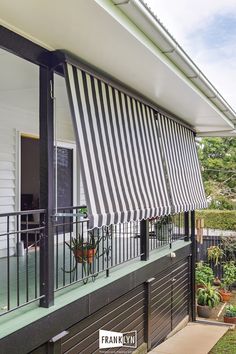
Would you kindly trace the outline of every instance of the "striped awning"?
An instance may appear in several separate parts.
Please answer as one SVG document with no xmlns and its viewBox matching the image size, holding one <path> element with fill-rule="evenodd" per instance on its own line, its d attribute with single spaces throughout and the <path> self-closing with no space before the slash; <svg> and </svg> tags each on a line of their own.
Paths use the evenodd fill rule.
<svg viewBox="0 0 236 354">
<path fill-rule="evenodd" d="M 207 202 L 204 190 L 199 163 L 198 158 L 195 139 L 193 132 L 183 126 L 161 114 L 158 114 L 157 124 L 159 128 L 161 139 L 161 144 L 165 160 L 171 202 L 172 208 L 172 212 L 175 213 L 208 207 L 207 206 Z"/>
<path fill-rule="evenodd" d="M 81 171 L 88 209 L 88 214 L 90 221 L 90 228 L 100 227 L 106 225 L 128 222 L 132 220 L 139 220 L 206 207 L 207 203 L 204 191 L 193 131 L 157 112 L 148 105 L 114 87 L 109 83 L 67 62 L 65 66 L 65 76 L 80 160 Z"/>
<path fill-rule="evenodd" d="M 67 64 L 65 70 L 67 86 L 80 159 L 81 170 L 86 197 L 91 228 L 112 224 L 122 223 L 134 220 L 141 220 L 171 213 L 171 208 L 164 171 L 161 151 L 159 143 L 155 112 L 148 106 L 74 66 Z"/>
</svg>

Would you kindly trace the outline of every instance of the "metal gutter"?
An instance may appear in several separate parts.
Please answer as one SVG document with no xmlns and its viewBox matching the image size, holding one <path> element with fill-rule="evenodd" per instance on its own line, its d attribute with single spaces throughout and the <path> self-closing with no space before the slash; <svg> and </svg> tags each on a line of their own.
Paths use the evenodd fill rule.
<svg viewBox="0 0 236 354">
<path fill-rule="evenodd" d="M 236 113 L 217 90 L 211 83 L 197 66 L 168 31 L 145 3 L 143 0 L 111 0 L 113 4 L 117 6 L 161 51 L 206 97 L 212 102 L 223 115 L 224 119 L 232 128 L 236 128 Z"/>
</svg>

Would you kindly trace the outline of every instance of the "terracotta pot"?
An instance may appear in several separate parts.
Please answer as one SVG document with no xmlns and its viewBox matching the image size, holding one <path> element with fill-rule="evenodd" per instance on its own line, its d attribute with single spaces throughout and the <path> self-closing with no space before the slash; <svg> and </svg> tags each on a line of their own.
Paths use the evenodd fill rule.
<svg viewBox="0 0 236 354">
<path fill-rule="evenodd" d="M 216 286 L 220 286 L 221 284 L 221 282 L 219 278 L 217 277 L 216 277 L 213 282 L 213 285 Z"/>
<path fill-rule="evenodd" d="M 213 309 L 211 307 L 207 306 L 205 306 L 197 305 L 197 312 L 199 317 L 208 318 L 210 318 L 212 315 Z"/>
<path fill-rule="evenodd" d="M 236 324 L 236 317 L 230 317 L 224 316 L 224 322 L 227 323 Z"/>
<path fill-rule="evenodd" d="M 96 251 L 96 249 L 88 249 L 84 248 L 86 249 L 78 249 L 74 251 L 74 255 L 76 259 L 77 263 L 82 263 L 84 262 L 92 264 L 91 263 L 93 262 Z"/>
<path fill-rule="evenodd" d="M 197 290 L 200 289 L 204 288 L 204 285 L 202 284 L 196 284 L 196 288 Z"/>
<path fill-rule="evenodd" d="M 230 301 L 230 300 L 232 293 L 228 291 L 220 290 L 219 293 L 221 297 L 221 301 L 223 302 L 227 302 Z"/>
</svg>

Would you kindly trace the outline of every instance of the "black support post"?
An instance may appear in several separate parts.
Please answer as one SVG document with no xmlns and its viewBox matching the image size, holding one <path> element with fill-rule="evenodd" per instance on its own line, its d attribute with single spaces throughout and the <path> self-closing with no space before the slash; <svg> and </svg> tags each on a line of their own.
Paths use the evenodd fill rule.
<svg viewBox="0 0 236 354">
<path fill-rule="evenodd" d="M 54 241 L 52 217 L 54 205 L 54 163 L 53 159 L 54 149 L 54 135 L 53 112 L 53 101 L 52 97 L 53 87 L 53 72 L 44 67 L 40 67 L 40 208 L 46 209 L 45 228 L 44 234 L 40 241 L 40 295 L 44 295 L 40 302 L 40 306 L 45 307 L 51 307 L 54 303 Z"/>
<path fill-rule="evenodd" d="M 149 278 L 145 283 L 145 321 L 144 336 L 144 340 L 146 344 L 147 342 L 147 351 L 150 351 L 151 349 L 151 306 L 151 283 L 156 279 L 154 278 Z"/>
<path fill-rule="evenodd" d="M 190 237 L 188 236 L 190 236 L 189 221 L 189 212 L 184 212 L 184 233 L 185 235 L 184 239 L 186 242 L 189 241 Z"/>
<path fill-rule="evenodd" d="M 141 251 L 141 260 L 145 261 L 149 259 L 149 220 L 142 220 L 140 223 L 140 233 Z"/>
<path fill-rule="evenodd" d="M 196 249 L 195 230 L 195 211 L 191 211 L 191 242 L 192 240 L 191 249 L 192 247 L 191 256 L 191 273 L 190 271 L 191 277 L 191 300 L 190 319 L 192 321 L 196 321 L 196 308 L 195 285 L 195 276 L 196 256 Z"/>
</svg>

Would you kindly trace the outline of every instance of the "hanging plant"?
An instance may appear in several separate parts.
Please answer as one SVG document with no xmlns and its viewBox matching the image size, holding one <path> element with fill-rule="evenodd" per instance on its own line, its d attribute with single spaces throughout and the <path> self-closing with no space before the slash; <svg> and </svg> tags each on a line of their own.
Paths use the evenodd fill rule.
<svg viewBox="0 0 236 354">
<path fill-rule="evenodd" d="M 222 258 L 224 254 L 223 250 L 218 246 L 211 246 L 207 249 L 208 261 L 213 261 L 215 265 L 216 266 L 217 266 L 219 262 Z"/>
</svg>

